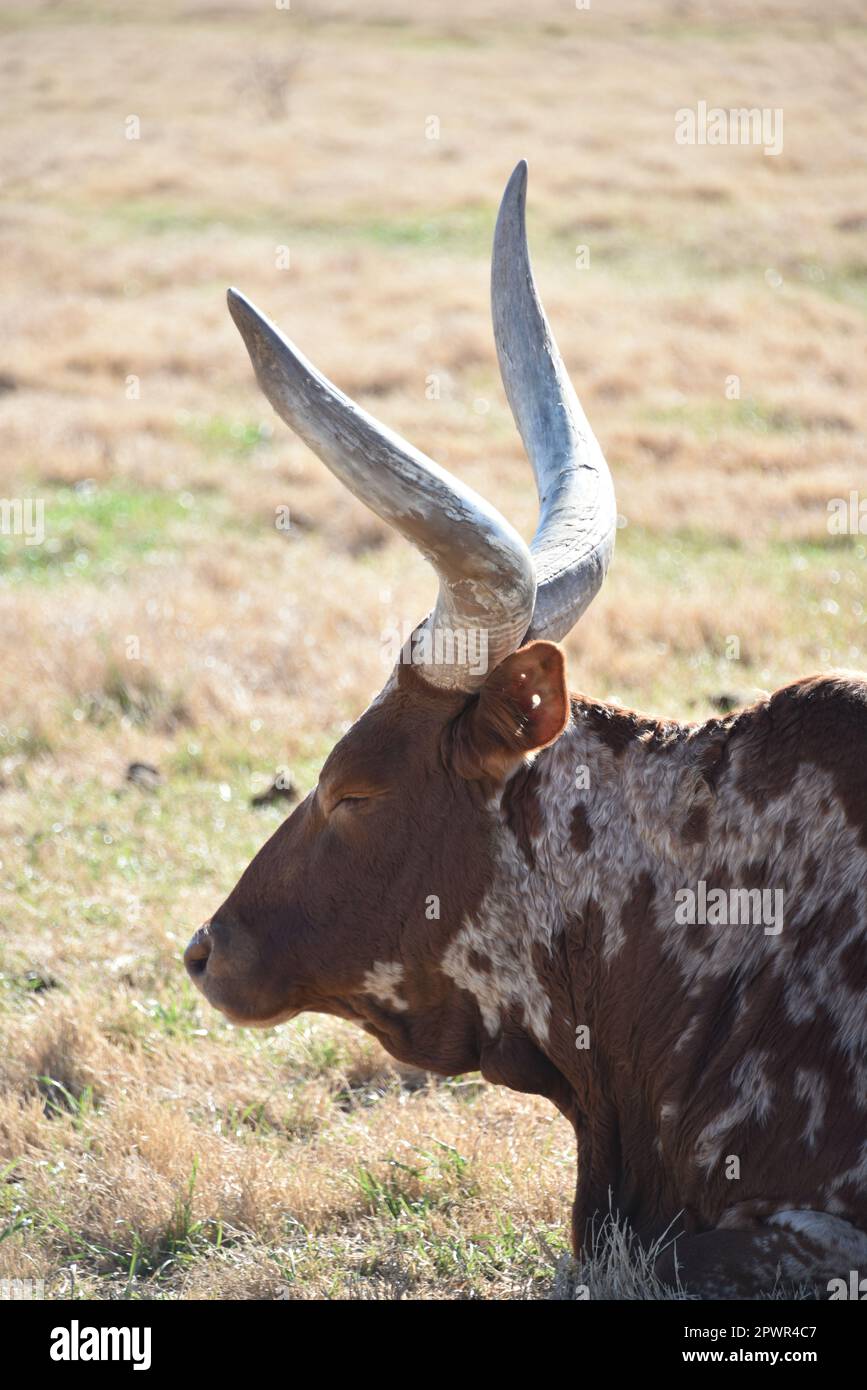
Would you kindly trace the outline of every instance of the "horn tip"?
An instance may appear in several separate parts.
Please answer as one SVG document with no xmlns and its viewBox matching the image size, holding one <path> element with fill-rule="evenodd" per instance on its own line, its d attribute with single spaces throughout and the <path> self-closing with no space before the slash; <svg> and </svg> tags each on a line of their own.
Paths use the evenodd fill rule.
<svg viewBox="0 0 867 1390">
<path fill-rule="evenodd" d="M 238 290 L 234 287 L 228 287 L 226 294 L 227 304 L 231 315 L 240 328 L 243 319 L 248 317 L 253 307 L 248 299 Z"/>
<path fill-rule="evenodd" d="M 279 331 L 256 307 L 245 295 L 231 286 L 227 291 L 227 304 L 231 316 L 248 349 L 251 353 L 259 348 L 263 342 L 273 342 L 280 339 Z"/>
<path fill-rule="evenodd" d="M 526 190 L 528 175 L 528 163 L 526 158 L 521 158 L 517 163 L 510 177 L 507 187 L 507 192 L 513 192 L 519 196 L 523 195 Z"/>
<path fill-rule="evenodd" d="M 494 233 L 492 273 L 492 283 L 504 277 L 511 278 L 513 263 L 527 257 L 525 222 L 528 166 L 526 159 L 520 159 L 516 165 L 508 181 L 501 200 Z"/>
</svg>

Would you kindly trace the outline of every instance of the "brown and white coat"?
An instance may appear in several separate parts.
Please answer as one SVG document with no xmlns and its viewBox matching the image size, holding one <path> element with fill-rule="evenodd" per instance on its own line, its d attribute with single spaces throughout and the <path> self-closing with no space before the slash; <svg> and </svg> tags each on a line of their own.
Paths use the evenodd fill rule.
<svg viewBox="0 0 867 1390">
<path fill-rule="evenodd" d="M 268 1026 L 310 1009 L 355 1019 L 398 1058 L 448 1075 L 479 1068 L 489 1080 L 548 1097 L 576 1128 L 579 1173 L 573 1220 L 576 1249 L 586 1243 L 596 1217 L 614 1206 L 646 1242 L 676 1235 L 658 1263 L 660 1274 L 717 1297 L 768 1292 L 779 1277 L 826 1286 L 867 1264 L 867 684 L 859 676 L 814 676 L 729 717 L 694 726 L 663 722 L 567 693 L 562 639 L 598 591 L 611 556 L 616 520 L 611 476 L 563 368 L 532 281 L 524 224 L 526 169 L 520 164 L 507 187 L 494 236 L 494 331 L 506 392 L 537 478 L 541 520 L 530 548 L 486 502 L 348 401 L 244 298 L 232 291 L 229 304 L 268 399 L 352 491 L 423 550 L 441 578 L 437 607 L 416 632 L 384 691 L 328 756 L 317 786 L 260 851 L 222 907 L 194 936 L 184 958 L 191 976 L 210 1001 L 236 1023 Z M 689 894 L 718 908 L 691 925 L 679 908 Z M 484 638 L 487 670 L 466 661 L 468 631 Z M 772 918 L 743 908 L 773 902 Z"/>
</svg>

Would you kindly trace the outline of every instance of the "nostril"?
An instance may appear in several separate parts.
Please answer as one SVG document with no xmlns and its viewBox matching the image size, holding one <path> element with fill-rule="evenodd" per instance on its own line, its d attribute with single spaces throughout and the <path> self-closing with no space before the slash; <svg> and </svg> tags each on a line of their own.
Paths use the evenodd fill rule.
<svg viewBox="0 0 867 1390">
<path fill-rule="evenodd" d="M 207 929 L 203 928 L 193 936 L 184 954 L 184 964 L 191 977 L 196 978 L 204 974 L 212 947 L 212 939 Z"/>
</svg>

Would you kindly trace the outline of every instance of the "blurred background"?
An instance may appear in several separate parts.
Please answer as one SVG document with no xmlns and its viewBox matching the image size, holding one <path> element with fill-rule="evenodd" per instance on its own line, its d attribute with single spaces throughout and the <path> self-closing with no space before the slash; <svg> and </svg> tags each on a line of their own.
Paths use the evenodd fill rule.
<svg viewBox="0 0 867 1390">
<path fill-rule="evenodd" d="M 605 591 L 567 642 L 572 687 L 660 714 L 699 719 L 819 667 L 864 667 L 865 631 L 865 392 L 867 49 L 859 0 L 730 0 L 724 7 L 681 0 L 531 0 L 353 0 L 154 0 L 145 6 L 99 0 L 2 2 L 0 513 L 0 815 L 3 831 L 0 948 L 0 1278 L 74 1279 L 79 1297 L 543 1297 L 555 1294 L 576 1162 L 571 1131 L 546 1105 L 463 1078 L 444 1083 L 393 1065 L 375 1043 L 338 1021 L 309 1017 L 267 1035 L 229 1030 L 187 988 L 178 953 L 292 804 L 267 792 L 276 777 L 303 796 L 329 747 L 384 682 L 383 634 L 426 613 L 436 584 L 423 562 L 339 487 L 261 398 L 223 296 L 236 283 L 348 394 L 486 495 L 529 538 L 537 515 L 532 480 L 498 377 L 488 306 L 489 250 L 498 199 L 518 157 L 529 159 L 529 233 L 537 280 L 562 353 L 614 473 L 622 527 Z M 782 150 L 676 142 L 676 112 L 699 105 L 782 112 Z M 828 528 L 833 499 L 845 499 L 854 526 Z"/>
</svg>

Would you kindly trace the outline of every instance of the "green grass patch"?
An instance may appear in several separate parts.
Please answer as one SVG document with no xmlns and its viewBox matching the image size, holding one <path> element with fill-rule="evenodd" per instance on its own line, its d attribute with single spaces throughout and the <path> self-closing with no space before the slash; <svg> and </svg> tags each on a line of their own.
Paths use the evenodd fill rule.
<svg viewBox="0 0 867 1390">
<path fill-rule="evenodd" d="M 641 411 L 641 418 L 649 422 L 683 426 L 700 438 L 711 438 L 727 430 L 745 431 L 760 434 L 796 434 L 811 427 L 789 409 L 747 398 L 732 400 L 709 399 L 685 402 L 665 407 L 648 407 Z"/>
<path fill-rule="evenodd" d="M 270 442 L 273 432 L 272 427 L 268 421 L 236 420 L 218 414 L 208 415 L 194 415 L 180 422 L 181 433 L 193 442 L 205 453 L 211 455 L 244 457 Z"/>
<path fill-rule="evenodd" d="M 33 499 L 43 502 L 44 537 L 39 544 L 27 544 L 24 536 L 0 535 L 0 586 L 76 580 L 99 582 L 112 578 L 122 578 L 132 566 L 177 555 L 182 547 L 216 511 L 214 500 L 198 498 L 187 492 L 171 493 L 129 487 L 122 484 L 107 486 L 81 484 L 74 487 L 40 488 Z"/>
</svg>

